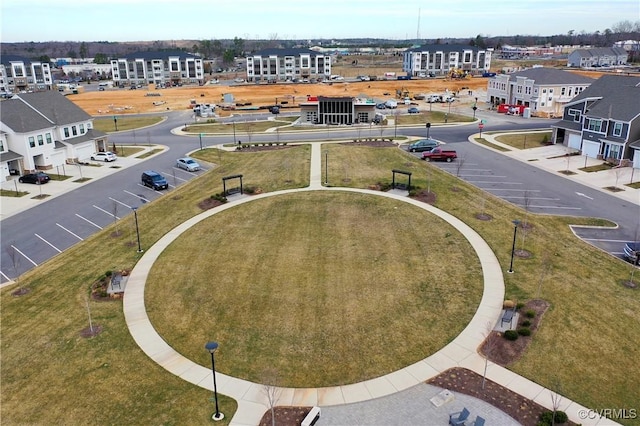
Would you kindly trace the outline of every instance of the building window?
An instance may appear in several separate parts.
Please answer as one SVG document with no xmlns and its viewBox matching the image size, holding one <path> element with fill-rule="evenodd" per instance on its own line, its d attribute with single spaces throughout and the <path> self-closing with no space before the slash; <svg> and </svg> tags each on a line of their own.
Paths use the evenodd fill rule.
<svg viewBox="0 0 640 426">
<path fill-rule="evenodd" d="M 622 133 L 623 123 L 619 122 L 614 122 L 613 129 L 613 135 L 618 137 L 622 135 Z"/>
<path fill-rule="evenodd" d="M 64 128 L 63 130 L 65 138 L 68 138 L 70 136 L 69 129 L 70 128 Z"/>
<path fill-rule="evenodd" d="M 38 143 L 39 147 L 40 146 L 44 145 L 44 140 L 42 135 L 37 135 Z"/>
<path fill-rule="evenodd" d="M 85 129 L 84 124 L 80 124 L 79 126 L 80 130 L 80 133 L 83 134 L 85 133 Z"/>
<path fill-rule="evenodd" d="M 72 128 L 71 128 L 73 136 L 77 136 L 78 135 L 76 126 L 72 126 Z"/>
<path fill-rule="evenodd" d="M 31 148 L 34 148 L 35 146 L 35 138 L 32 136 L 30 136 L 29 139 L 29 144 Z"/>
<path fill-rule="evenodd" d="M 573 121 L 576 122 L 580 122 L 581 115 L 581 111 L 579 110 L 573 109 L 569 109 L 567 114 L 569 117 L 573 117 Z"/>
<path fill-rule="evenodd" d="M 602 133 L 603 125 L 603 121 L 600 119 L 587 119 L 586 122 L 586 128 L 591 131 Z"/>
<path fill-rule="evenodd" d="M 564 87 L 562 87 L 561 90 L 561 96 L 564 96 L 566 92 L 566 88 Z"/>
<path fill-rule="evenodd" d="M 46 133 L 46 136 L 45 134 L 47 144 L 51 144 L 52 142 L 52 137 L 50 133 Z"/>
</svg>

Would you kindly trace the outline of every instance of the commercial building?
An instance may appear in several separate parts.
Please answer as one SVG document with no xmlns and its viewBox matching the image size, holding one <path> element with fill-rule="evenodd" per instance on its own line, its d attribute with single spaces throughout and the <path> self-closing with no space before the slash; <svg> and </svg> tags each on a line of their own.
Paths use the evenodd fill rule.
<svg viewBox="0 0 640 426">
<path fill-rule="evenodd" d="M 308 96 L 306 102 L 300 103 L 300 123 L 309 124 L 345 125 L 358 124 L 365 124 L 374 122 L 375 118 L 375 101 L 372 99 L 348 97 L 336 97 Z"/>
</svg>

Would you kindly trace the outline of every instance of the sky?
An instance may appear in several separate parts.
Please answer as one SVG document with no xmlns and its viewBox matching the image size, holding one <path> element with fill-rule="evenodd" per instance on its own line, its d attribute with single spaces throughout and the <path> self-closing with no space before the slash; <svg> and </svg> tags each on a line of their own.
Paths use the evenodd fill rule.
<svg viewBox="0 0 640 426">
<path fill-rule="evenodd" d="M 478 36 L 547 35 L 602 31 L 624 20 L 640 21 L 640 0 L 343 0 L 306 1 L 302 0 L 92 0 L 70 1 L 42 0 L 1 0 L 1 42 L 84 41 L 103 41 L 208 40 L 240 38 L 247 39 L 299 39 L 384 38 L 398 40 L 410 39 L 463 38 Z"/>
</svg>

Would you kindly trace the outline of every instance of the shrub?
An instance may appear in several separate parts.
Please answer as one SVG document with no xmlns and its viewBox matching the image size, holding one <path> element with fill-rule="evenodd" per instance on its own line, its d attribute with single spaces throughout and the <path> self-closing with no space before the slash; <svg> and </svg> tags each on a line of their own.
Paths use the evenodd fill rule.
<svg viewBox="0 0 640 426">
<path fill-rule="evenodd" d="M 549 142 L 549 138 L 548 134 L 546 134 L 543 136 L 542 143 L 544 144 L 548 144 Z"/>
<path fill-rule="evenodd" d="M 540 421 L 537 425 L 544 426 L 549 426 L 553 424 L 553 423 L 558 424 L 562 424 L 568 422 L 568 417 L 566 413 L 562 411 L 556 411 L 554 416 L 552 411 L 545 411 L 540 417 Z"/>
<path fill-rule="evenodd" d="M 535 316 L 535 311 L 533 310 L 527 310 L 525 314 L 527 318 L 534 318 Z"/>
<path fill-rule="evenodd" d="M 112 276 L 112 272 L 113 271 L 109 270 L 105 272 L 105 276 L 107 277 L 111 277 Z"/>
<path fill-rule="evenodd" d="M 527 320 L 524 320 L 521 324 L 521 326 L 525 327 L 529 327 L 531 325 L 531 321 Z"/>
<path fill-rule="evenodd" d="M 503 308 L 506 309 L 512 309 L 515 305 L 513 301 L 511 300 L 505 300 L 503 303 Z"/>
<path fill-rule="evenodd" d="M 522 336 L 529 336 L 531 335 L 531 331 L 530 329 L 525 327 L 520 327 L 522 328 L 518 328 L 517 333 Z"/>
<path fill-rule="evenodd" d="M 525 306 L 525 304 L 521 302 L 519 302 L 518 304 L 517 302 L 516 309 L 519 310 Z"/>
<path fill-rule="evenodd" d="M 514 330 L 506 330 L 503 335 L 503 337 L 507 339 L 507 340 L 514 341 L 518 339 L 518 332 Z"/>
</svg>

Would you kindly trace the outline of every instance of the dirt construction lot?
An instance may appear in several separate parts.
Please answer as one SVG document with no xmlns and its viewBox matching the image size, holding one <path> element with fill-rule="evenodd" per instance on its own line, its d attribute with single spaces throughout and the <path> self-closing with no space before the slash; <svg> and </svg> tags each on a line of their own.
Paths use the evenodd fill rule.
<svg viewBox="0 0 640 426">
<path fill-rule="evenodd" d="M 294 106 L 306 100 L 307 95 L 316 96 L 340 96 L 373 98 L 379 100 L 396 98 L 396 90 L 407 91 L 410 97 L 419 94 L 444 94 L 446 90 L 454 93 L 459 91 L 459 103 L 472 103 L 477 95 L 479 103 L 484 102 L 487 83 L 487 78 L 470 78 L 461 80 L 427 79 L 404 81 L 392 80 L 356 82 L 343 82 L 308 84 L 244 84 L 191 86 L 161 89 L 156 89 L 152 86 L 135 90 L 113 88 L 102 91 L 87 91 L 67 97 L 93 116 L 120 114 L 134 114 L 172 110 L 184 110 L 191 109 L 190 102 L 217 104 L 223 104 L 223 95 L 232 94 L 236 102 L 249 103 L 253 106 L 263 106 L 286 102 L 287 106 Z"/>
</svg>

